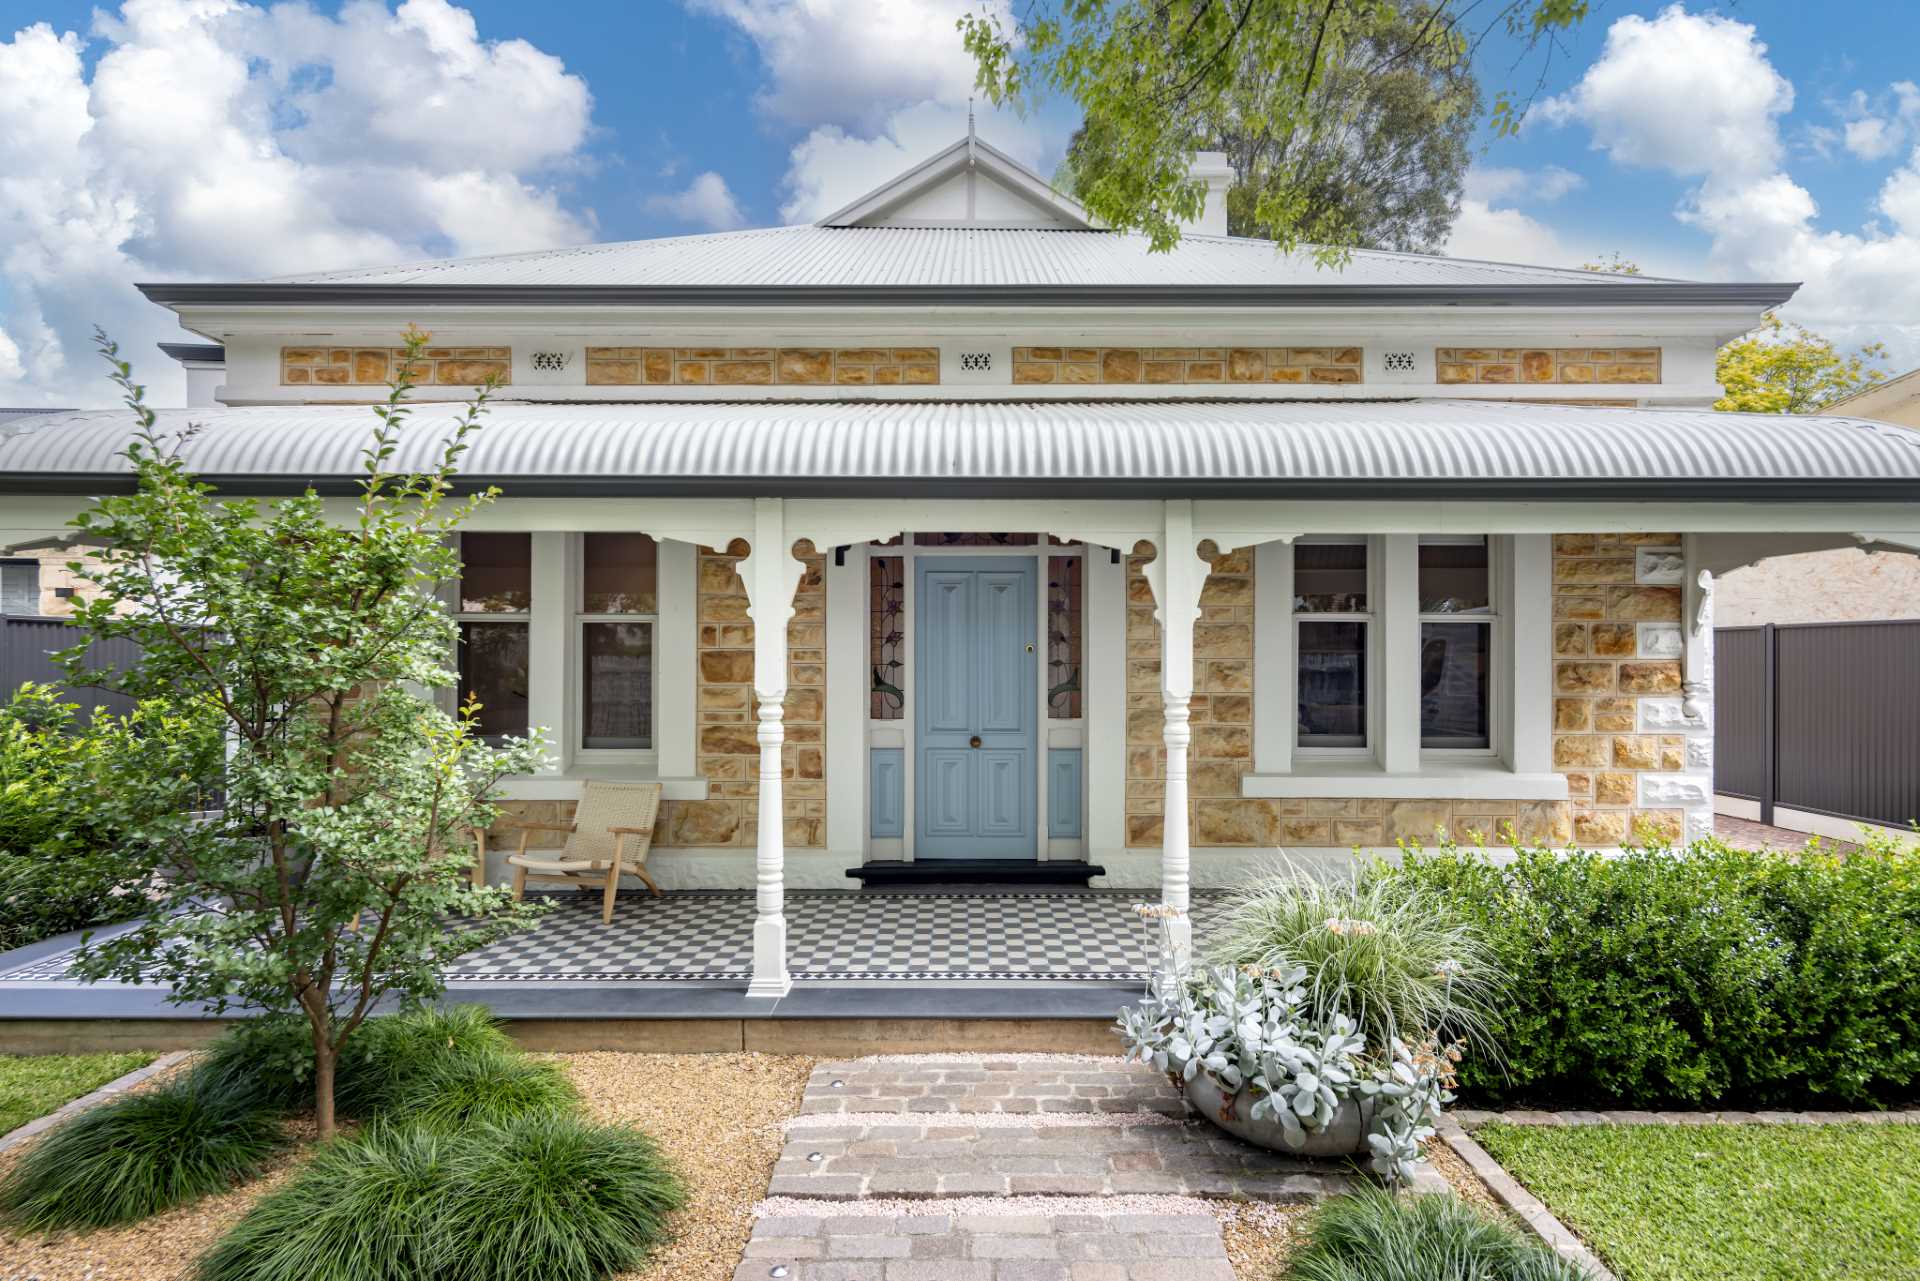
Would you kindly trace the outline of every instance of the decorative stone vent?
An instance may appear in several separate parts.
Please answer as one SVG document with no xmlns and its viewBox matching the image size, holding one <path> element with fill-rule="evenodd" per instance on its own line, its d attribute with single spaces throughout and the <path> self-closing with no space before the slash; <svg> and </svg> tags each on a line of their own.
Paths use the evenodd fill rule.
<svg viewBox="0 0 1920 1281">
<path fill-rule="evenodd" d="M 1390 351 L 1383 353 L 1383 371 L 1387 373 L 1413 373 L 1416 369 L 1416 354 L 1411 351 Z"/>
<path fill-rule="evenodd" d="M 281 351 L 281 385 L 383 385 L 391 380 L 406 354 L 403 348 L 351 348 L 283 347 Z M 502 347 L 432 347 L 425 350 L 413 369 L 414 381 L 420 385 L 477 386 L 492 378 L 503 384 L 511 382 L 511 348 Z"/>
<path fill-rule="evenodd" d="M 1013 383 L 1020 384 L 1246 384 L 1361 383 L 1362 350 L 1357 347 L 1315 348 L 1169 348 L 1051 347 L 1014 347 Z"/>
<path fill-rule="evenodd" d="M 533 370 L 544 373 L 559 373 L 569 369 L 574 355 L 572 351 L 536 351 L 529 356 L 529 364 Z"/>
<path fill-rule="evenodd" d="M 931 384 L 940 382 L 938 348 L 863 348 L 831 349 L 591 347 L 586 349 L 586 382 L 590 385 L 837 385 L 841 386 Z"/>
<path fill-rule="evenodd" d="M 991 372 L 993 367 L 993 354 L 989 352 L 962 352 L 959 358 L 962 371 L 970 373 L 982 373 Z"/>
<path fill-rule="evenodd" d="M 1656 384 L 1661 382 L 1661 348 L 1582 348 L 1536 349 L 1438 348 L 1438 381 L 1443 384 Z"/>
</svg>

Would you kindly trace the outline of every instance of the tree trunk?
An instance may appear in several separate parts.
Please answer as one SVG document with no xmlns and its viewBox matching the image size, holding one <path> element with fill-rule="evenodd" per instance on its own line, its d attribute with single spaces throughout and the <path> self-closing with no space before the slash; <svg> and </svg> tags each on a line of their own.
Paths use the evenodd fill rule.
<svg viewBox="0 0 1920 1281">
<path fill-rule="evenodd" d="M 336 1132 L 334 1097 L 335 1055 L 329 1039 L 324 1033 L 315 1032 L 315 1069 L 314 1073 L 315 1111 L 319 1142 L 331 1141 Z"/>
</svg>

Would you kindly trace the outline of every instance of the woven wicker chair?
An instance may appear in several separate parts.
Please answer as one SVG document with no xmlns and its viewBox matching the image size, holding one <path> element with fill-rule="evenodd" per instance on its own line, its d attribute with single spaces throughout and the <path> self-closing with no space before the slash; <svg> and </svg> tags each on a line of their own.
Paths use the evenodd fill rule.
<svg viewBox="0 0 1920 1281">
<path fill-rule="evenodd" d="M 495 826 L 520 828 L 518 848 L 506 861 L 514 869 L 513 892 L 516 901 L 522 898 L 528 882 L 597 886 L 603 893 L 603 922 L 610 924 L 621 875 L 637 875 L 657 897 L 662 893 L 645 868 L 661 797 L 660 783 L 621 783 L 590 781 L 584 783 L 573 824 L 558 824 L 504 819 Z M 536 830 L 566 833 L 566 842 L 559 850 L 528 850 L 529 835 Z M 480 867 L 485 867 L 485 834 L 481 834 Z"/>
</svg>

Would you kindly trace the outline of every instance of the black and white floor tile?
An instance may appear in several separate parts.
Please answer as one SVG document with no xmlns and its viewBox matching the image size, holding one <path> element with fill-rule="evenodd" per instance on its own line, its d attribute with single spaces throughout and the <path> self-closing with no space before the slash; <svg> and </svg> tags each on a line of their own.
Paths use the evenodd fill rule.
<svg viewBox="0 0 1920 1281">
<path fill-rule="evenodd" d="M 982 891 L 869 894 L 827 891 L 788 892 L 789 968 L 798 981 L 1010 981 L 1142 980 L 1154 969 L 1160 926 L 1137 917 L 1132 906 L 1147 896 L 1135 891 Z M 462 957 L 448 976 L 453 983 L 554 982 L 646 982 L 743 980 L 751 976 L 754 896 L 750 890 L 671 893 L 661 898 L 623 893 L 610 926 L 602 923 L 599 895 L 558 893 L 546 896 L 554 905 L 537 927 Z M 0 975 L 0 981 L 60 981 L 66 978 L 73 954 L 59 953 Z M 1225 891 L 1195 890 L 1191 912 L 1195 935 L 1202 938 L 1225 906 Z"/>
</svg>

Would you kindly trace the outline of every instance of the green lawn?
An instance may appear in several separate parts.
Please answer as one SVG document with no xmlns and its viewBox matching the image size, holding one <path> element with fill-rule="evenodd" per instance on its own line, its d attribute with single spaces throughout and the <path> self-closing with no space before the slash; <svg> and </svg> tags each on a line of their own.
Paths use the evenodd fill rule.
<svg viewBox="0 0 1920 1281">
<path fill-rule="evenodd" d="M 1624 1281 L 1888 1281 L 1920 1277 L 1920 1125 L 1547 1127 L 1487 1126 L 1473 1136 L 1595 1250 Z"/>
<path fill-rule="evenodd" d="M 157 1054 L 133 1052 L 69 1056 L 0 1056 L 0 1134 L 4 1134 L 156 1059 Z"/>
</svg>

